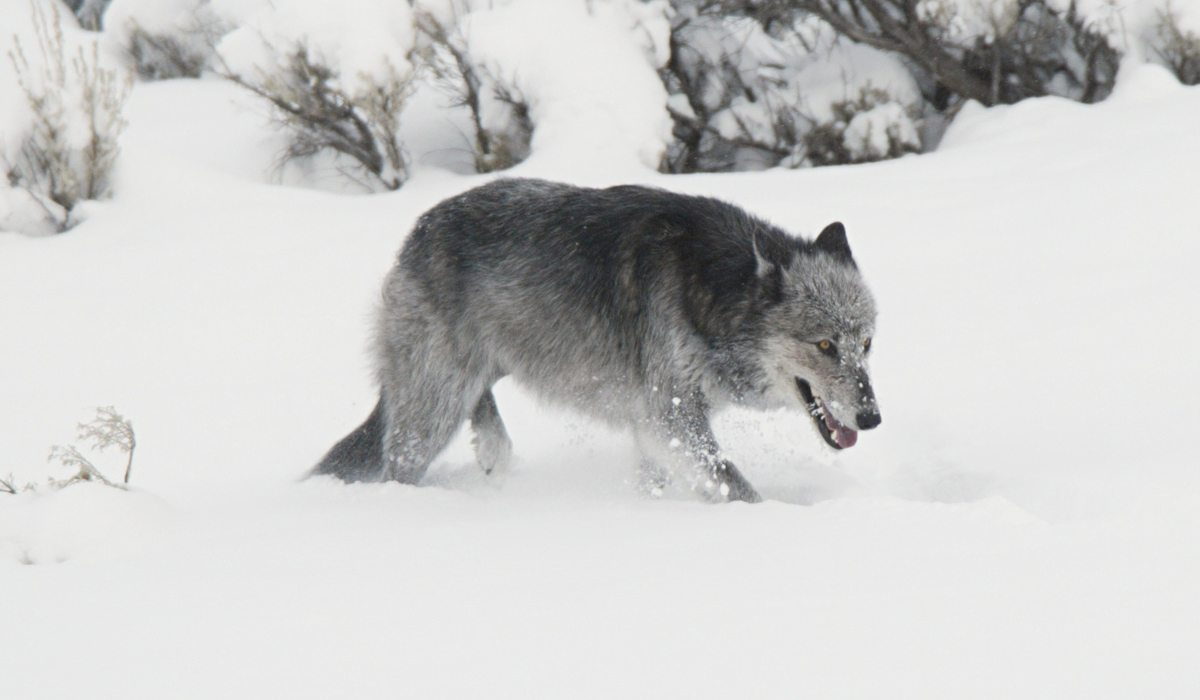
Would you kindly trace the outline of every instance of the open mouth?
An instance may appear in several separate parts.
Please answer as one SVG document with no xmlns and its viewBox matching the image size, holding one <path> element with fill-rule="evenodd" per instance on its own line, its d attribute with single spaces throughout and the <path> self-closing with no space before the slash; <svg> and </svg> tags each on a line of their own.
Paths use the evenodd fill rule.
<svg viewBox="0 0 1200 700">
<path fill-rule="evenodd" d="M 815 396 L 808 382 L 797 377 L 795 381 L 799 391 L 811 416 L 820 434 L 828 445 L 838 450 L 854 446 L 857 440 L 857 431 L 842 424 L 836 420 L 820 398 Z"/>
</svg>

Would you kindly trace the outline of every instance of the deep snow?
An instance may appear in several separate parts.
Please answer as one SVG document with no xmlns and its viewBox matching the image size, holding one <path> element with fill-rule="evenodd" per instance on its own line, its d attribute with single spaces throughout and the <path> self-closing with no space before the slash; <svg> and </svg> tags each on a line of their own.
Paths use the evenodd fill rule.
<svg viewBox="0 0 1200 700">
<path fill-rule="evenodd" d="M 424 167 L 396 194 L 351 197 L 266 182 L 278 141 L 228 85 L 204 80 L 137 85 L 130 104 L 117 199 L 92 206 L 85 224 L 60 237 L 0 237 L 0 471 L 27 481 L 64 474 L 44 462 L 47 447 L 65 442 L 94 405 L 115 405 L 138 429 L 132 493 L 88 485 L 0 498 L 1 695 L 6 698 L 738 697 L 1037 698 L 1193 697 L 1200 683 L 1200 480 L 1196 479 L 1200 240 L 1197 236 L 1200 89 L 1181 87 L 1155 66 L 1129 66 L 1114 97 L 1093 107 L 1050 98 L 960 113 L 936 153 L 867 166 L 700 176 L 660 176 L 631 159 L 566 170 L 554 157 L 536 158 L 511 173 L 598 185 L 632 181 L 723 197 L 804 235 L 840 219 L 882 310 L 872 366 L 885 422 L 850 451 L 832 455 L 803 416 L 729 412 L 718 421 L 718 437 L 768 503 L 707 506 L 677 498 L 640 500 L 629 485 L 635 461 L 629 437 L 541 406 L 508 383 L 497 394 L 515 443 L 516 466 L 501 484 L 480 477 L 460 436 L 420 488 L 297 480 L 328 446 L 365 417 L 374 401 L 366 342 L 379 283 L 413 219 L 438 200 L 486 180 Z"/>
</svg>

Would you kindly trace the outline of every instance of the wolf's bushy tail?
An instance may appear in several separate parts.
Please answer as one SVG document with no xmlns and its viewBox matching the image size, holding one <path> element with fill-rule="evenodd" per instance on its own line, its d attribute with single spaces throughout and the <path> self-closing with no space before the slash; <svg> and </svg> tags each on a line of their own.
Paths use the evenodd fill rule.
<svg viewBox="0 0 1200 700">
<path fill-rule="evenodd" d="M 384 420 L 382 398 L 365 422 L 341 440 L 331 448 L 309 475 L 333 475 L 347 482 L 370 481 L 378 481 L 382 476 L 384 468 L 383 450 Z"/>
</svg>

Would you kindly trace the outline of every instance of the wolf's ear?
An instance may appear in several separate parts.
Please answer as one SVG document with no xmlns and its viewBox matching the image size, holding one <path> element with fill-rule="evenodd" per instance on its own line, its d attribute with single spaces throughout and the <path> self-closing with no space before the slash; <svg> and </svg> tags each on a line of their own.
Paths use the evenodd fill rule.
<svg viewBox="0 0 1200 700">
<path fill-rule="evenodd" d="M 759 247 L 757 235 L 752 235 L 752 245 L 755 261 L 755 266 L 756 276 L 761 279 L 772 275 L 778 266 L 764 257 Z"/>
<path fill-rule="evenodd" d="M 759 294 L 769 303 L 778 303 L 782 298 L 782 272 L 781 265 L 766 258 L 759 247 L 757 234 L 751 237 L 755 261 L 755 272 L 759 285 Z"/>
<path fill-rule="evenodd" d="M 819 234 L 814 243 L 814 246 L 848 262 L 852 262 L 852 255 L 847 238 L 845 228 L 841 222 L 834 222 L 829 225 Z"/>
</svg>

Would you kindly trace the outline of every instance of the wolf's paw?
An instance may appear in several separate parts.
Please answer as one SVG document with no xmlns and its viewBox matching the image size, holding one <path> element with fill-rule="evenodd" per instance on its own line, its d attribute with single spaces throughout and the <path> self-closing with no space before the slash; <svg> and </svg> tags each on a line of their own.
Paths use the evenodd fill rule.
<svg viewBox="0 0 1200 700">
<path fill-rule="evenodd" d="M 749 503 L 758 503 L 762 501 L 761 497 L 734 465 L 727 460 L 722 460 L 718 466 L 711 482 L 715 487 L 716 492 L 720 495 L 719 501 L 725 502 L 742 501 Z"/>
<path fill-rule="evenodd" d="M 743 481 L 741 484 L 721 484 L 721 490 L 726 496 L 727 502 L 740 501 L 751 503 L 758 503 L 762 501 L 762 498 L 753 487 Z"/>
<path fill-rule="evenodd" d="M 493 431 L 478 431 L 473 440 L 478 464 L 485 475 L 496 477 L 506 474 L 512 459 L 512 446 L 511 442 L 506 434 Z"/>
<path fill-rule="evenodd" d="M 636 491 L 644 497 L 657 499 L 663 496 L 666 488 L 671 482 L 671 476 L 668 470 L 650 460 L 643 460 L 639 465 L 637 472 Z"/>
<path fill-rule="evenodd" d="M 697 491 L 708 503 L 722 503 L 740 501 L 751 503 L 760 503 L 762 499 L 755 489 L 747 484 L 740 484 L 723 481 L 707 480 Z"/>
<path fill-rule="evenodd" d="M 494 452 L 478 456 L 478 462 L 481 469 L 485 475 L 494 478 L 500 478 L 507 474 L 511 461 L 511 451 L 504 452 Z"/>
</svg>

